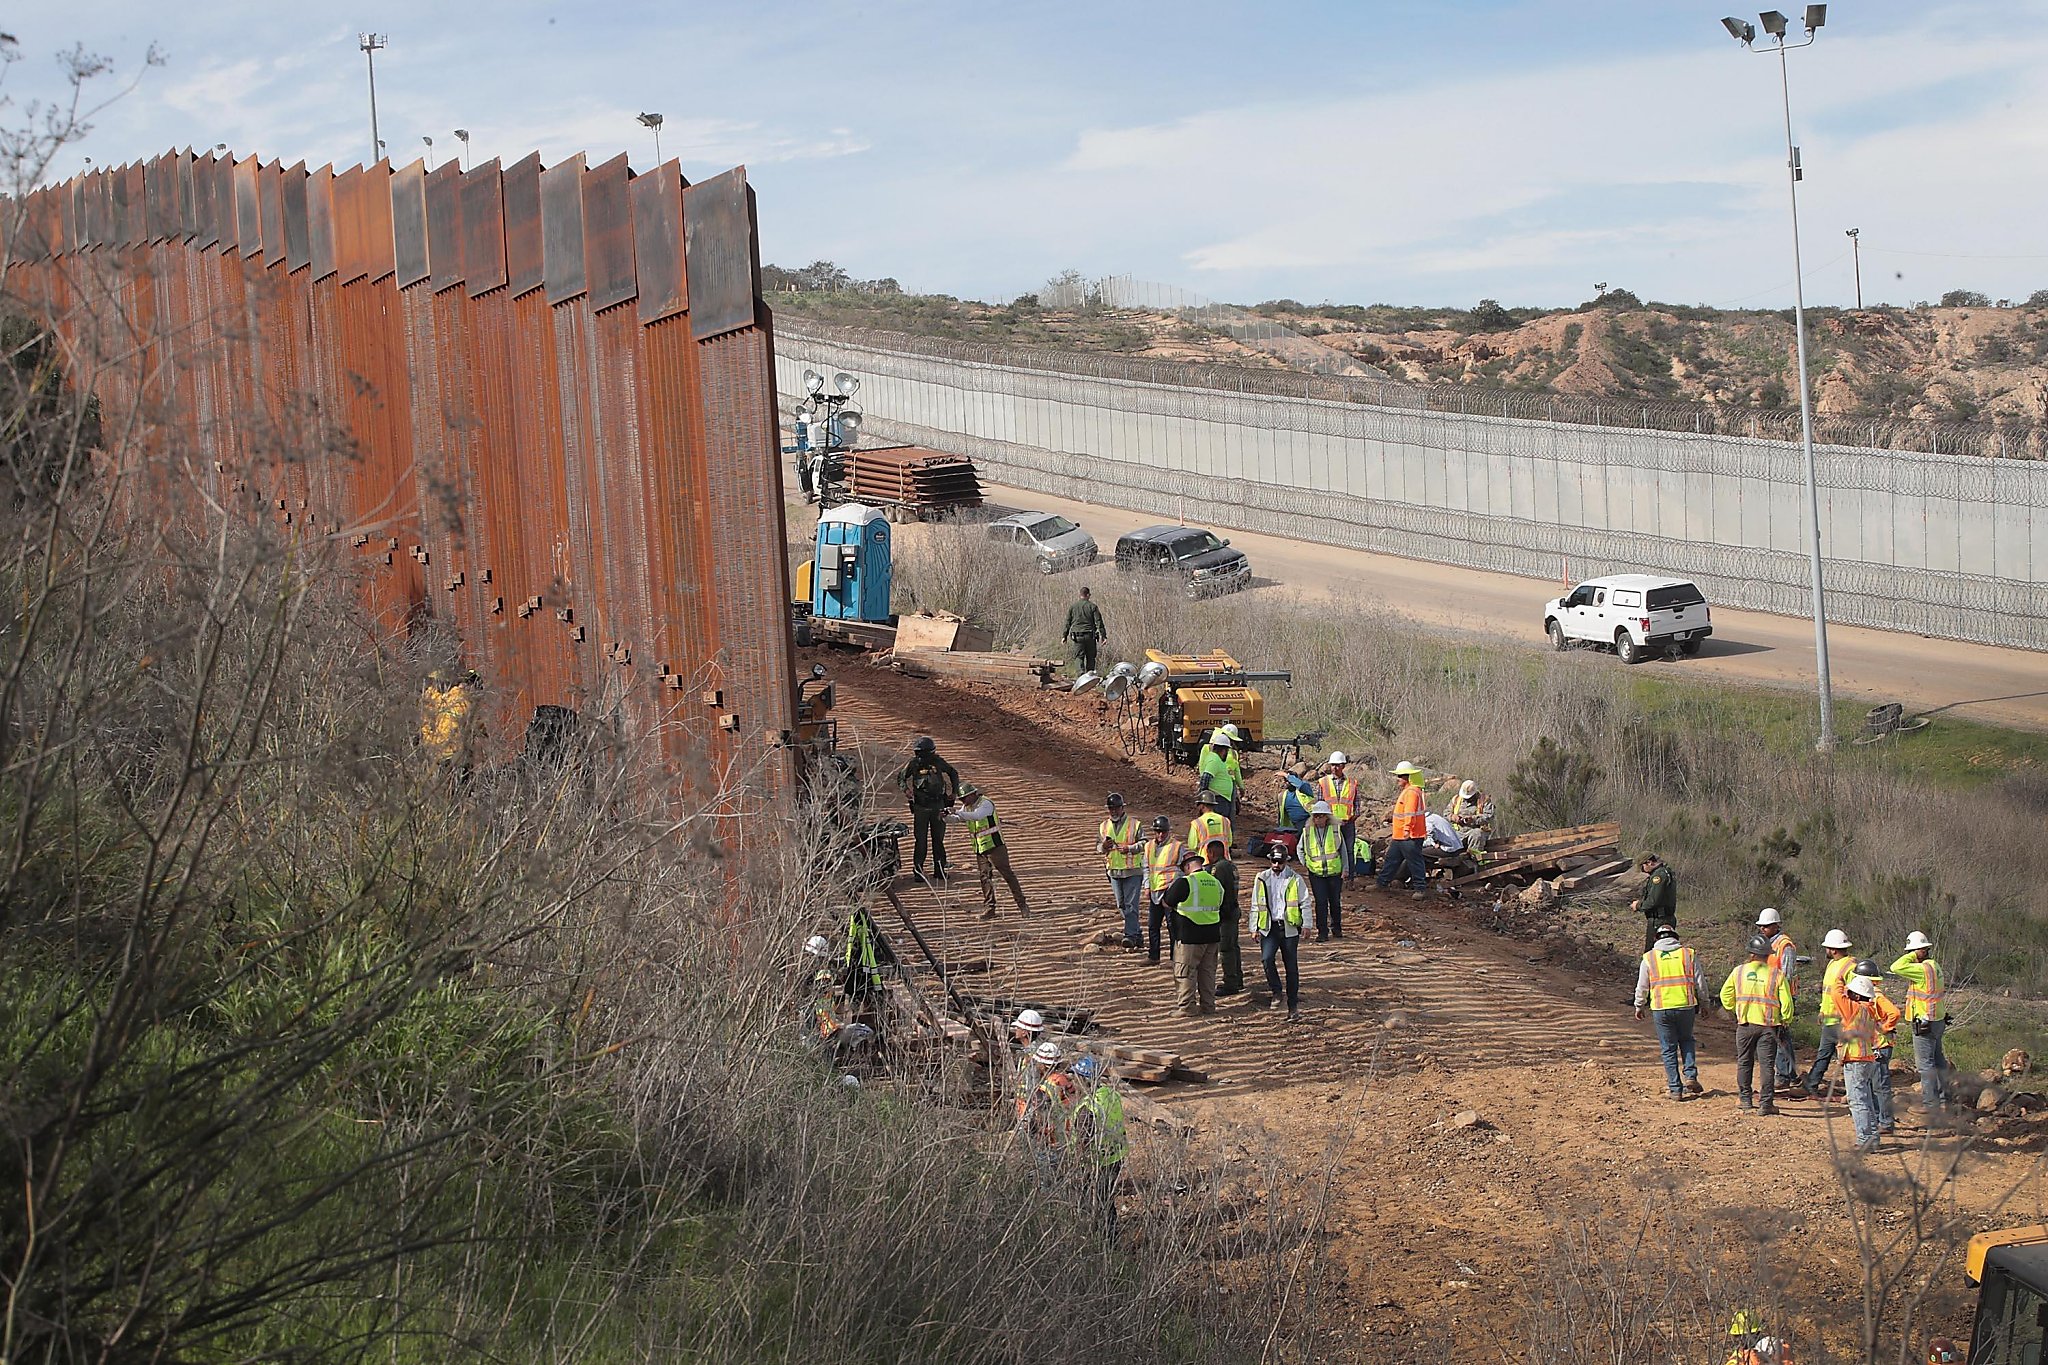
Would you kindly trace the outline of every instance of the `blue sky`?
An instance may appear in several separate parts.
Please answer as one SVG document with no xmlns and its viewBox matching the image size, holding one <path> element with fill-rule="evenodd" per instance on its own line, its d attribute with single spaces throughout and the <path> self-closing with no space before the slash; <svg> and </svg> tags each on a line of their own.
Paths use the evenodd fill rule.
<svg viewBox="0 0 2048 1365">
<path fill-rule="evenodd" d="M 23 53 L 5 78 L 16 105 L 59 92 L 52 53 L 80 41 L 140 79 L 55 166 L 57 174 L 186 145 L 351 165 L 370 143 L 360 29 L 390 32 L 377 68 L 381 130 L 394 158 L 454 153 L 453 128 L 470 129 L 474 158 L 654 153 L 637 111 L 664 113 L 663 152 L 695 179 L 743 161 L 760 197 L 764 257 L 788 265 L 829 257 L 860 276 L 895 276 L 908 287 L 1003 299 L 1068 268 L 1161 281 L 1229 300 L 1576 304 L 1601 280 L 1667 301 L 1783 307 L 1792 281 L 1776 59 L 1746 54 L 1719 29 L 1720 7 L 1658 0 L 1396 0 L 1254 5 L 1211 2 L 984 5 L 888 0 L 794 4 L 214 4 L 183 9 L 129 0 L 101 0 L 67 13 L 48 6 L 7 20 Z M 1865 300 L 1910 301 L 1959 287 L 2022 298 L 2048 279 L 2048 0 L 1835 0 L 1818 45 L 1791 58 L 1809 301 L 1850 302 L 1847 226 L 1861 227 Z M 169 62 L 139 70 L 152 41 Z"/>
</svg>

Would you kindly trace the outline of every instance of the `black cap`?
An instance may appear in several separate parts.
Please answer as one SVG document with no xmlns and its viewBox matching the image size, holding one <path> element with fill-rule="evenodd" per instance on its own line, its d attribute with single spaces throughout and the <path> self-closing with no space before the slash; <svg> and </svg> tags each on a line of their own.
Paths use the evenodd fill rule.
<svg viewBox="0 0 2048 1365">
<path fill-rule="evenodd" d="M 936 748 L 935 740 L 928 736 L 919 736 L 913 744 L 913 751 L 920 755 L 928 755 L 935 752 Z"/>
<path fill-rule="evenodd" d="M 1172 828 L 1171 822 L 1167 816 L 1161 815 L 1154 818 L 1151 827 L 1154 831 L 1167 832 Z"/>
<path fill-rule="evenodd" d="M 1266 852 L 1269 860 L 1276 863 L 1285 862 L 1290 856 L 1288 848 L 1284 843 L 1274 839 L 1268 843 Z"/>
<path fill-rule="evenodd" d="M 1106 795 L 1106 805 L 1112 807 L 1125 805 L 1123 796 L 1120 792 L 1112 791 Z"/>
<path fill-rule="evenodd" d="M 1752 934 L 1748 939 L 1746 945 L 1747 952 L 1753 956 L 1767 956 L 1770 951 L 1770 942 L 1761 934 Z"/>
</svg>

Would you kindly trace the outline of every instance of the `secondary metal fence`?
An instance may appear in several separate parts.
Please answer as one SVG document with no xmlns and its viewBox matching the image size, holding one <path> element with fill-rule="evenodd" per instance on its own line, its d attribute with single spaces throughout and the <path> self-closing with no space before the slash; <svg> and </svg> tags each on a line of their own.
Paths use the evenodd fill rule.
<svg viewBox="0 0 2048 1365">
<path fill-rule="evenodd" d="M 784 324 L 781 364 L 859 374 L 868 434 L 968 453 L 997 483 L 1319 542 L 1555 580 L 1629 568 L 1694 577 L 1718 602 L 1796 615 L 1809 610 L 1803 460 L 1790 442 L 1685 430 L 1625 429 L 1356 400 L 1347 387 L 1309 376 L 1259 377 L 1237 389 L 1183 381 L 1185 368 L 1044 351 L 1016 351 Z M 1845 622 L 2048 650 L 2048 462 L 1827 446 L 1818 451 L 1831 615 Z M 1044 368 L 1005 362 L 1046 359 Z"/>
<path fill-rule="evenodd" d="M 635 177 L 623 156 L 593 168 L 580 155 L 548 168 L 534 154 L 512 165 L 326 168 L 174 152 L 42 189 L 9 206 L 5 292 L 52 327 L 105 409 L 134 425 L 115 450 L 141 515 L 197 518 L 201 506 L 256 508 L 295 535 L 338 543 L 354 552 L 372 605 L 394 633 L 444 621 L 500 700 L 497 721 L 514 737 L 541 704 L 602 716 L 659 749 L 678 785 L 773 792 L 790 781 L 794 694 L 782 501 L 757 495 L 778 476 L 775 383 L 768 311 L 761 305 L 753 194 L 739 169 L 690 186 L 674 162 Z"/>
</svg>

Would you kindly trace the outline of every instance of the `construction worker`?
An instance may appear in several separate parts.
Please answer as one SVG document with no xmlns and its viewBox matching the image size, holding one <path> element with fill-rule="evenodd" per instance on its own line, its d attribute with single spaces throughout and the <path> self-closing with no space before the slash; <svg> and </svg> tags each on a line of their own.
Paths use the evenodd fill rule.
<svg viewBox="0 0 2048 1365">
<path fill-rule="evenodd" d="M 1099 825 L 1098 851 L 1105 857 L 1106 876 L 1123 919 L 1123 946 L 1127 949 L 1143 948 L 1141 911 L 1145 886 L 1144 845 L 1136 817 L 1127 814 L 1122 793 L 1111 791 L 1106 796 L 1107 816 Z"/>
<path fill-rule="evenodd" d="M 1923 1106 L 1932 1109 L 1944 1103 L 1948 1095 L 1946 1073 L 1948 1066 L 1943 1043 L 1949 1020 L 1944 1002 L 1945 982 L 1939 963 L 1931 957 L 1932 942 L 1924 932 L 1915 929 L 1908 936 L 1905 952 L 1892 963 L 1887 972 L 1908 982 L 1905 1018 L 1912 1031 L 1915 1063 L 1919 1072 Z"/>
<path fill-rule="evenodd" d="M 1034 1053 L 1040 1042 L 1045 1028 L 1045 1021 L 1041 1012 L 1033 1008 L 1025 1008 L 1019 1012 L 1011 1027 L 1008 1054 L 1013 1109 L 1012 1122 L 1021 1126 L 1032 1093 L 1042 1078 L 1042 1073 L 1034 1068 Z"/>
<path fill-rule="evenodd" d="M 913 868 L 919 875 L 923 873 L 929 842 L 933 878 L 945 878 L 947 860 L 944 845 L 945 812 L 956 802 L 961 787 L 958 771 L 938 754 L 935 741 L 926 735 L 914 741 L 912 756 L 896 780 L 911 811 L 914 833 Z"/>
<path fill-rule="evenodd" d="M 960 789 L 958 803 L 946 818 L 966 825 L 976 857 L 983 902 L 982 919 L 993 918 L 997 913 L 995 882 L 999 874 L 1010 891 L 1020 916 L 1028 914 L 1029 910 L 1003 841 L 994 803 L 977 787 L 970 783 Z"/>
<path fill-rule="evenodd" d="M 1298 945 L 1303 926 L 1303 913 L 1308 894 L 1300 876 L 1291 868 L 1287 846 L 1274 842 L 1267 845 L 1268 868 L 1255 877 L 1252 893 L 1252 926 L 1257 937 L 1269 995 L 1268 1009 L 1278 1009 L 1284 1001 L 1290 1023 L 1299 1019 Z M 1281 971 L 1284 966 L 1284 992 Z"/>
<path fill-rule="evenodd" d="M 1670 1098 L 1677 1102 L 1702 1093 L 1696 1065 L 1695 1026 L 1700 1002 L 1708 997 L 1709 989 L 1693 949 L 1681 945 L 1675 926 L 1661 926 L 1655 947 L 1641 955 L 1634 1004 L 1634 1018 L 1642 1020 L 1646 1005 L 1651 1012 L 1660 1043 Z"/>
<path fill-rule="evenodd" d="M 1898 1006 L 1885 995 L 1881 986 L 1882 973 L 1874 960 L 1866 958 L 1856 961 L 1854 973 L 1868 978 L 1873 982 L 1872 1002 L 1879 1012 L 1880 1018 L 1889 1017 L 1893 1020 L 1892 1026 L 1881 1031 L 1875 1041 L 1874 1052 L 1880 1064 L 1875 1073 L 1880 1136 L 1893 1134 L 1895 1126 L 1890 1066 L 1893 1056 L 1897 1021 L 1904 1016 Z"/>
<path fill-rule="evenodd" d="M 1842 1050 L 1844 1091 L 1851 1114 L 1857 1150 L 1865 1154 L 1877 1149 L 1883 1112 L 1878 1098 L 1878 1070 L 1886 1065 L 1878 1056 L 1879 1040 L 1898 1025 L 1899 1012 L 1887 1002 L 1881 1009 L 1876 1002 L 1874 981 L 1868 977 L 1852 973 L 1829 992 Z"/>
<path fill-rule="evenodd" d="M 1031 1151 L 1035 1170 L 1042 1184 L 1050 1184 L 1057 1174 L 1066 1132 L 1068 1113 L 1077 1096 L 1077 1084 L 1062 1064 L 1064 1058 L 1060 1045 L 1049 1040 L 1040 1043 L 1034 1051 L 1034 1072 L 1037 1082 L 1027 1100 L 1020 1131 Z"/>
<path fill-rule="evenodd" d="M 1773 963 L 1786 983 L 1788 991 L 1796 1001 L 1797 946 L 1783 928 L 1781 913 L 1775 908 L 1767 907 L 1759 912 L 1754 932 L 1763 934 L 1770 942 Z M 1775 1065 L 1775 1082 L 1778 1086 L 1790 1088 L 1798 1099 L 1811 1096 L 1796 1068 L 1795 1043 L 1789 1026 L 1796 1010 L 1788 1004 L 1778 1025 Z"/>
<path fill-rule="evenodd" d="M 1198 761 L 1198 790 L 1215 794 L 1218 813 L 1234 821 L 1238 797 L 1243 782 L 1241 762 L 1235 753 L 1232 740 L 1222 729 L 1213 730 Z"/>
<path fill-rule="evenodd" d="M 1804 1080 L 1805 1089 L 1816 1094 L 1821 1092 L 1829 1065 L 1837 1049 L 1839 1018 L 1834 1014 L 1833 997 L 1854 970 L 1856 961 L 1851 954 L 1852 943 L 1844 930 L 1836 928 L 1828 931 L 1822 940 L 1827 959 L 1821 987 L 1820 1016 L 1821 1031 L 1813 1061 Z"/>
<path fill-rule="evenodd" d="M 1445 814 L 1461 838 L 1464 848 L 1478 859 L 1482 853 L 1496 815 L 1495 803 L 1479 787 L 1476 781 L 1468 779 L 1462 782 L 1446 809 Z"/>
<path fill-rule="evenodd" d="M 1101 611 L 1092 600 L 1089 587 L 1084 586 L 1079 589 L 1079 598 L 1069 606 L 1062 637 L 1069 645 L 1077 677 L 1096 670 L 1098 648 L 1106 642 L 1106 626 Z"/>
<path fill-rule="evenodd" d="M 1211 839 L 1204 849 L 1206 868 L 1224 886 L 1224 897 L 1219 920 L 1219 997 L 1242 994 L 1240 880 L 1234 864 L 1229 858 L 1227 847 L 1221 839 Z"/>
<path fill-rule="evenodd" d="M 1170 931 L 1172 916 L 1161 900 L 1163 894 L 1176 878 L 1181 857 L 1185 846 L 1181 841 L 1168 839 L 1172 822 L 1162 814 L 1152 821 L 1152 831 L 1142 850 L 1149 905 L 1149 934 L 1146 946 L 1149 963 L 1159 963 L 1162 950 L 1162 933 Z"/>
<path fill-rule="evenodd" d="M 1748 959 L 1732 970 L 1720 991 L 1720 1002 L 1736 1019 L 1737 1077 L 1740 1110 L 1771 1115 L 1777 1114 L 1773 1078 L 1777 1038 L 1784 1019 L 1790 1015 L 1792 1004 L 1790 985 L 1774 964 L 1770 940 L 1755 932 L 1747 940 Z M 1752 1097 L 1752 1080 L 1760 1062 L 1760 1106 Z"/>
<path fill-rule="evenodd" d="M 1068 1112 L 1067 1143 L 1075 1163 L 1087 1181 L 1086 1194 L 1109 1240 L 1115 1240 L 1118 1213 L 1114 1197 L 1129 1148 L 1121 1095 L 1112 1085 L 1105 1063 L 1093 1056 L 1084 1056 L 1076 1060 L 1071 1069 L 1079 1097 Z"/>
<path fill-rule="evenodd" d="M 1309 822 L 1302 832 L 1297 845 L 1297 852 L 1313 898 L 1316 941 L 1323 942 L 1332 937 L 1341 938 L 1341 898 L 1344 861 L 1342 852 L 1343 840 L 1332 809 L 1326 801 L 1318 799 L 1311 808 Z"/>
<path fill-rule="evenodd" d="M 1221 814 L 1218 808 L 1220 802 L 1215 792 L 1206 789 L 1198 793 L 1197 800 L 1202 810 L 1190 823 L 1186 838 L 1186 848 L 1192 852 L 1204 849 L 1211 838 L 1221 838 L 1228 848 L 1233 843 L 1233 828 L 1231 819 Z"/>
<path fill-rule="evenodd" d="M 1390 817 L 1390 840 L 1376 883 L 1385 890 L 1405 867 L 1410 878 L 1413 898 L 1424 899 L 1427 893 L 1427 868 L 1421 849 L 1427 833 L 1423 769 L 1404 759 L 1393 771 L 1402 781 L 1402 789 Z"/>
<path fill-rule="evenodd" d="M 1733 1342 L 1733 1347 L 1724 1365 L 1749 1365 L 1754 1359 L 1750 1352 L 1756 1341 L 1763 1336 L 1763 1325 L 1760 1315 L 1745 1309 L 1736 1311 L 1731 1321 L 1727 1334 Z"/>
<path fill-rule="evenodd" d="M 1281 832 L 1299 832 L 1307 823 L 1311 807 L 1316 798 L 1314 785 L 1307 781 L 1299 764 L 1293 769 L 1283 772 L 1283 787 L 1276 824 Z"/>
<path fill-rule="evenodd" d="M 427 755 L 461 777 L 468 777 L 471 739 L 470 720 L 473 709 L 471 686 L 477 679 L 477 674 L 464 670 L 458 679 L 450 670 L 437 669 L 430 672 L 421 694 L 420 746 Z"/>
<path fill-rule="evenodd" d="M 1162 901 L 1175 915 L 1174 972 L 1177 983 L 1177 1006 L 1183 1016 L 1214 1013 L 1215 989 L 1220 950 L 1220 921 L 1225 892 L 1222 882 L 1206 868 L 1204 854 L 1193 849 L 1183 851 L 1179 877 L 1163 892 Z"/>
<path fill-rule="evenodd" d="M 1316 784 L 1317 796 L 1328 805 L 1332 820 L 1340 829 L 1342 871 L 1340 875 L 1347 878 L 1351 875 L 1351 850 L 1356 837 L 1356 814 L 1360 797 L 1359 782 L 1347 775 L 1348 755 L 1339 749 L 1329 754 L 1323 775 Z"/>
<path fill-rule="evenodd" d="M 1639 897 L 1630 903 L 1631 911 L 1641 911 L 1645 918 L 1645 951 L 1650 951 L 1654 945 L 1659 926 L 1676 924 L 1676 875 L 1657 853 L 1647 853 L 1640 859 L 1640 866 L 1646 877 Z"/>
</svg>

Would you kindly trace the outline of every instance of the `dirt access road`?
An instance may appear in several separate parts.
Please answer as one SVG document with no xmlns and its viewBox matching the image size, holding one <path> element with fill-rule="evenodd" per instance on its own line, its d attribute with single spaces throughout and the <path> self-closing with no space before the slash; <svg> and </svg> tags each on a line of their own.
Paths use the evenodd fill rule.
<svg viewBox="0 0 2048 1365">
<path fill-rule="evenodd" d="M 1118 926 L 1092 843 L 1105 789 L 1122 789 L 1136 814 L 1188 817 L 1192 783 L 1150 754 L 1131 761 L 1098 726 L 1092 699 L 912 680 L 846 656 L 816 651 L 838 678 L 842 735 L 877 773 L 903 762 L 913 734 L 932 733 L 947 757 L 994 796 L 1033 913 L 980 921 L 971 863 L 956 849 L 956 877 L 936 891 L 905 879 L 902 901 L 944 958 L 988 964 L 955 980 L 964 992 L 1086 1008 L 1115 1040 L 1179 1051 L 1214 1079 L 1150 1092 L 1197 1127 L 1199 1146 L 1226 1161 L 1227 1187 L 1251 1219 L 1268 1199 L 1316 1205 L 1327 1188 L 1314 1312 L 1318 1358 L 1369 1361 L 1516 1358 L 1537 1284 L 1558 1279 L 1560 1248 L 1579 1238 L 1599 1248 L 1626 1246 L 1645 1217 L 1673 1207 L 1690 1223 L 1699 1257 L 1736 1261 L 1832 1302 L 1837 1333 L 1857 1304 L 1858 1268 L 1819 1104 L 1787 1100 L 1783 1118 L 1742 1120 L 1734 1109 L 1731 1029 L 1719 1019 L 1702 1025 L 1703 1101 L 1675 1105 L 1666 1098 L 1652 1031 L 1627 1010 L 1634 969 L 1554 935 L 1501 933 L 1488 910 L 1351 890 L 1343 940 L 1302 948 L 1304 1022 L 1290 1027 L 1250 992 L 1203 1019 L 1176 1016 L 1169 967 L 1085 943 L 1088 932 Z M 2038 1220 L 2044 1212 L 2039 1158 L 2048 1125 L 2015 1119 L 1963 1160 L 1956 1194 L 1972 1228 Z M 1903 1144 L 1874 1168 L 1902 1181 L 1958 1150 L 1951 1136 L 1920 1149 L 1918 1124 L 1902 1115 Z M 1942 1328 L 1965 1328 L 1959 1252 L 1946 1258 L 1933 1301 Z M 1903 1185 L 1892 1185 L 1883 1218 L 1903 1222 Z M 1752 1252 L 1751 1231 L 1781 1234 L 1763 1255 Z M 1836 1107 L 1836 1138 L 1846 1143 L 1846 1119 Z"/>
<path fill-rule="evenodd" d="M 1219 526 L 1251 559 L 1256 579 L 1274 586 L 1252 588 L 1252 595 L 1279 590 L 1313 598 L 1328 595 L 1389 606 L 1426 625 L 1541 647 L 1541 605 L 1559 592 L 1557 583 L 1314 544 Z M 1848 626 L 1830 625 L 1829 650 L 1834 687 L 1839 695 L 1901 701 L 1917 712 L 1936 712 L 2048 731 L 2048 655 Z M 1642 665 L 1688 677 L 1699 675 L 1792 688 L 1811 688 L 1815 656 L 1811 621 L 1715 606 L 1715 633 L 1696 659 Z M 994 516 L 1015 508 L 1062 513 L 1093 533 L 1106 559 L 1120 534 L 1162 520 L 1154 515 L 992 485 L 984 490 Z M 1101 575 L 1115 572 L 1105 564 L 1088 573 Z"/>
</svg>

